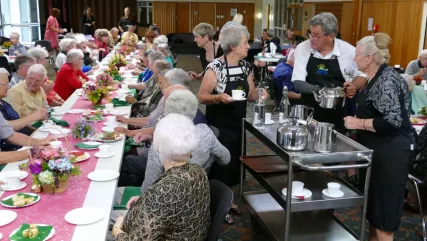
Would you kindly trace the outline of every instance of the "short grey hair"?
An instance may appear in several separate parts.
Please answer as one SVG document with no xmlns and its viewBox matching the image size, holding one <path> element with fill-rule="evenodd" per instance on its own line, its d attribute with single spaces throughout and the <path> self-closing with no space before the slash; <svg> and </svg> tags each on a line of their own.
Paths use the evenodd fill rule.
<svg viewBox="0 0 427 241">
<path fill-rule="evenodd" d="M 419 54 L 419 57 L 427 55 L 427 49 L 422 50 Z"/>
<path fill-rule="evenodd" d="M 166 69 L 161 71 L 160 71 L 158 75 L 158 76 L 162 76 L 165 77 L 167 72 L 168 72 L 172 69 Z"/>
<path fill-rule="evenodd" d="M 28 63 L 36 63 L 36 59 L 30 56 L 26 55 L 22 55 L 15 58 L 15 60 L 14 67 L 15 65 L 16 69 L 19 69 L 20 66 Z"/>
<path fill-rule="evenodd" d="M 119 29 L 116 27 L 112 27 L 114 28 L 111 28 L 110 32 L 119 32 Z"/>
<path fill-rule="evenodd" d="M 161 52 L 157 51 L 152 51 L 148 56 L 149 62 L 153 64 L 154 64 L 156 60 L 165 60 L 166 58 Z"/>
<path fill-rule="evenodd" d="M 198 25 L 194 27 L 193 32 L 194 35 L 200 35 L 201 37 L 208 36 L 209 41 L 210 40 L 213 40 L 214 34 L 215 36 L 215 31 L 212 25 L 208 23 L 199 23 Z"/>
<path fill-rule="evenodd" d="M 164 60 L 156 60 L 153 65 L 153 71 L 154 69 L 158 70 L 158 74 L 159 73 L 165 70 L 170 70 L 171 68 L 170 63 L 168 61 Z"/>
<path fill-rule="evenodd" d="M 232 51 L 232 47 L 237 47 L 240 43 L 241 42 L 244 35 L 249 39 L 250 36 L 248 30 L 242 26 L 242 27 L 235 26 L 231 26 L 222 30 L 219 36 L 219 41 L 224 52 L 224 53 L 228 53 Z"/>
<path fill-rule="evenodd" d="M 42 64 L 36 64 L 32 65 L 28 70 L 28 72 L 27 76 L 29 76 L 33 74 L 39 74 L 43 75 L 43 79 L 46 79 L 47 75 L 47 72 L 45 68 Z"/>
<path fill-rule="evenodd" d="M 69 38 L 64 38 L 64 40 L 63 38 L 59 44 L 60 51 L 65 52 L 71 45 L 75 45 L 76 43 L 77 42 L 73 39 Z"/>
<path fill-rule="evenodd" d="M 27 56 L 28 55 L 36 59 L 36 62 L 38 62 L 42 60 L 42 59 L 46 59 L 49 55 L 46 49 L 44 49 L 40 47 L 32 47 L 34 48 L 30 48 L 27 52 Z"/>
<path fill-rule="evenodd" d="M 19 39 L 20 37 L 20 35 L 19 34 L 15 32 L 11 32 L 10 35 L 10 39 L 15 38 Z"/>
<path fill-rule="evenodd" d="M 196 97 L 191 91 L 187 90 L 175 90 L 170 94 L 165 103 L 164 111 L 164 115 L 167 115 L 172 113 L 179 114 L 186 116 L 192 120 L 195 118 L 197 111 L 198 105 L 198 101 Z"/>
<path fill-rule="evenodd" d="M 164 43 L 168 44 L 166 43 L 168 43 L 168 38 L 164 35 L 160 35 L 154 39 L 153 42 L 153 43 L 158 45 Z"/>
<path fill-rule="evenodd" d="M 167 43 L 161 43 L 160 44 L 159 43 L 157 47 L 158 51 L 160 48 L 161 50 L 168 51 L 169 47 Z"/>
<path fill-rule="evenodd" d="M 98 41 L 99 40 L 103 37 L 105 36 L 109 36 L 109 31 L 106 29 L 97 29 L 95 32 L 95 37 Z"/>
<path fill-rule="evenodd" d="M 74 36 L 75 42 L 76 44 L 80 44 L 84 42 L 87 42 L 88 41 L 86 37 L 82 34 L 75 34 Z"/>
<path fill-rule="evenodd" d="M 66 63 L 70 63 L 70 64 L 79 59 L 79 58 L 83 58 L 84 56 L 83 51 L 80 49 L 71 49 L 67 54 L 66 59 Z"/>
<path fill-rule="evenodd" d="M 0 79 L 3 78 L 8 78 L 10 75 L 10 73 L 4 68 L 0 68 Z"/>
<path fill-rule="evenodd" d="M 151 52 L 152 54 L 153 50 L 149 49 L 150 50 L 147 50 L 142 54 L 146 57 L 148 57 Z"/>
<path fill-rule="evenodd" d="M 181 85 L 187 87 L 185 88 L 189 88 L 190 87 L 191 79 L 187 72 L 179 68 L 174 68 L 167 72 L 165 76 L 168 80 L 170 85 Z"/>
<path fill-rule="evenodd" d="M 267 37 L 273 38 L 274 36 L 274 31 L 271 29 L 265 29 L 265 31 L 264 32 L 269 36 Z"/>
<path fill-rule="evenodd" d="M 153 135 L 153 147 L 157 150 L 162 161 L 168 160 L 169 161 L 182 161 L 190 159 L 191 154 L 197 146 L 200 139 L 196 128 L 191 119 L 185 116 L 178 114 L 169 114 L 163 118 L 157 123 L 156 128 Z"/>
<path fill-rule="evenodd" d="M 309 25 L 314 26 L 321 26 L 324 34 L 327 35 L 333 34 L 336 36 L 338 33 L 338 24 L 337 19 L 332 13 L 328 12 L 322 12 L 322 13 L 315 15 L 310 21 Z"/>
</svg>

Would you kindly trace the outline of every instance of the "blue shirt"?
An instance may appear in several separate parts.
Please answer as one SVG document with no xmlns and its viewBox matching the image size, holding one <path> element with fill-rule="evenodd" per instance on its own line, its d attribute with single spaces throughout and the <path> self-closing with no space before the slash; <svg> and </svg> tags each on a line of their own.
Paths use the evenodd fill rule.
<svg viewBox="0 0 427 241">
<path fill-rule="evenodd" d="M 144 82 L 144 83 L 152 77 L 153 73 L 154 72 L 150 71 L 147 67 L 144 72 L 142 72 L 138 78 L 138 82 Z"/>
<path fill-rule="evenodd" d="M 282 91 L 284 86 L 287 86 L 288 90 L 296 93 L 300 92 L 296 91 L 295 87 L 292 81 L 291 80 L 293 71 L 293 67 L 285 62 L 283 62 L 278 65 L 277 66 L 273 73 L 273 79 L 275 87 L 275 91 L 276 103 L 280 103 L 282 96 Z"/>
<path fill-rule="evenodd" d="M 19 42 L 15 45 L 11 45 L 8 50 L 8 54 L 9 56 L 13 56 L 15 55 L 15 51 L 19 51 L 20 53 L 20 55 L 25 55 L 27 51 L 26 47 L 20 43 Z"/>
<path fill-rule="evenodd" d="M 206 117 L 200 110 L 201 109 L 197 109 L 196 116 L 194 117 L 193 122 L 195 125 L 200 124 L 208 124 Z"/>
</svg>

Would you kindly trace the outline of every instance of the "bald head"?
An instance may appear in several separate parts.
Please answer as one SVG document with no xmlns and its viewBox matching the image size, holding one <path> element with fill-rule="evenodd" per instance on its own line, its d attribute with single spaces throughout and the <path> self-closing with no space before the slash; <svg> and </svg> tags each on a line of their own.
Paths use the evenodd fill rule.
<svg viewBox="0 0 427 241">
<path fill-rule="evenodd" d="M 425 68 L 427 67 L 427 49 L 425 49 L 421 51 L 419 55 L 419 60 L 422 66 Z"/>
<path fill-rule="evenodd" d="M 186 90 L 187 88 L 185 86 L 181 85 L 174 85 L 167 87 L 164 93 L 164 100 L 166 101 L 170 94 L 175 91 L 178 90 Z"/>
</svg>

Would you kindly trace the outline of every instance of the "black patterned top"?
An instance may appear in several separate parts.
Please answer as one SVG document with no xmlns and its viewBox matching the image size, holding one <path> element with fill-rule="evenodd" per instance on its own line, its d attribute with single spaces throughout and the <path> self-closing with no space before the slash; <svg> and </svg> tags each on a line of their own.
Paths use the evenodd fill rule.
<svg viewBox="0 0 427 241">
<path fill-rule="evenodd" d="M 117 241 L 138 240 L 190 240 L 198 241 L 207 239 L 210 227 L 210 194 L 209 183 L 204 169 L 198 165 L 186 163 L 185 165 L 173 167 L 161 175 L 157 181 L 134 203 L 124 218 L 123 229 L 125 233 L 119 234 L 116 238 Z"/>
<path fill-rule="evenodd" d="M 217 84 L 215 88 L 216 93 L 220 94 L 223 93 L 226 87 L 228 79 L 227 78 L 227 70 L 225 62 L 222 58 L 217 58 L 210 63 L 207 67 L 207 69 L 212 69 L 217 77 Z M 250 74 L 251 70 L 251 64 L 244 60 L 239 60 L 238 66 L 228 67 L 229 74 L 229 78 L 230 82 L 241 81 L 247 81 L 246 77 L 247 78 Z"/>
</svg>

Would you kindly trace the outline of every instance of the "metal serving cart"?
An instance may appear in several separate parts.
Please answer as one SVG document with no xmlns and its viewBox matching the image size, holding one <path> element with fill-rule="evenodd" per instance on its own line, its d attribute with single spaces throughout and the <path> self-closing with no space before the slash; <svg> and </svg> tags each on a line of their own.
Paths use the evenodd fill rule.
<svg viewBox="0 0 427 241">
<path fill-rule="evenodd" d="M 336 141 L 330 153 L 315 153 L 311 142 L 305 150 L 296 152 L 287 151 L 276 144 L 277 130 L 280 124 L 275 119 L 275 124 L 265 125 L 261 128 L 257 128 L 252 125 L 253 118 L 243 119 L 242 134 L 241 185 L 243 182 L 245 170 L 249 172 L 265 190 L 254 192 L 243 192 L 243 185 L 239 188 L 240 197 L 248 206 L 252 216 L 266 232 L 272 240 L 295 241 L 322 241 L 364 240 L 364 232 L 365 228 L 367 196 L 369 185 L 372 151 L 338 132 Z M 335 217 L 328 209 L 348 207 L 362 205 L 361 230 L 359 236 Z M 367 168 L 365 187 L 363 193 L 330 171 L 347 169 L 351 168 Z M 278 156 L 246 157 L 246 131 L 250 132 Z M 312 196 L 304 200 L 292 199 L 292 183 L 295 179 L 305 183 L 305 187 L 312 191 Z M 341 190 L 345 196 L 338 198 L 331 198 L 322 194 L 322 189 L 326 189 L 329 182 L 337 182 L 341 184 Z M 282 172 L 261 171 L 249 163 L 257 163 L 262 169 L 268 169 L 269 161 L 276 162 L 276 166 L 286 166 Z M 287 196 L 283 195 L 281 190 L 287 186 Z"/>
</svg>

